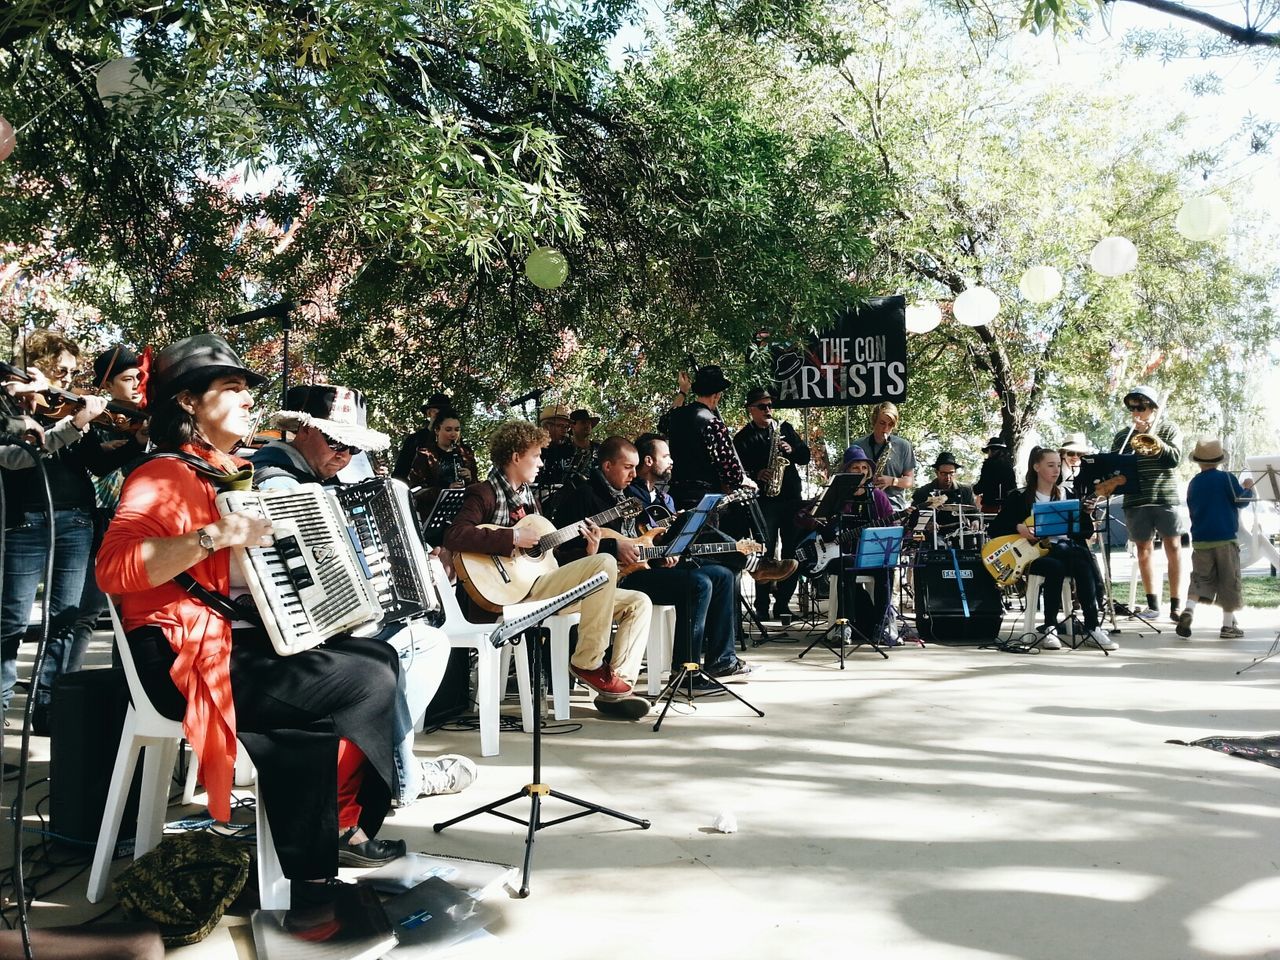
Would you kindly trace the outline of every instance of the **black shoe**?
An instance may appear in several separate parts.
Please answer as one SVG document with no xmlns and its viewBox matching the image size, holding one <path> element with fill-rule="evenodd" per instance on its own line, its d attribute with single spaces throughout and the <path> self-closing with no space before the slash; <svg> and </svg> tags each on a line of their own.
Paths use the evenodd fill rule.
<svg viewBox="0 0 1280 960">
<path fill-rule="evenodd" d="M 3 765 L 3 778 L 6 782 L 17 778 L 20 771 L 20 765 L 6 762 Z"/>
<path fill-rule="evenodd" d="M 695 698 L 704 698 L 727 697 L 729 693 L 723 684 L 716 683 L 704 674 L 700 673 L 694 676 L 692 687 Z M 686 680 L 678 692 L 687 692 L 689 688 Z"/>
<path fill-rule="evenodd" d="M 602 717 L 613 719 L 620 719 L 634 721 L 641 719 L 649 713 L 650 707 L 649 701 L 643 697 L 633 695 L 617 699 L 607 699 L 603 697 L 597 697 L 594 702 L 596 708 Z"/>
<path fill-rule="evenodd" d="M 383 865 L 403 856 L 408 852 L 405 840 L 386 841 L 375 838 L 358 843 L 351 842 L 350 838 L 358 828 L 352 827 L 340 835 L 338 846 L 338 860 L 340 866 L 357 867 L 370 867 Z"/>
<path fill-rule="evenodd" d="M 290 887 L 291 910 L 330 905 L 347 891 L 355 889 L 355 885 L 346 883 L 334 877 L 318 881 L 294 881 Z"/>
<path fill-rule="evenodd" d="M 759 603 L 755 604 L 754 611 L 756 619 L 763 622 L 770 619 L 770 614 L 767 599 L 763 604 Z"/>
</svg>

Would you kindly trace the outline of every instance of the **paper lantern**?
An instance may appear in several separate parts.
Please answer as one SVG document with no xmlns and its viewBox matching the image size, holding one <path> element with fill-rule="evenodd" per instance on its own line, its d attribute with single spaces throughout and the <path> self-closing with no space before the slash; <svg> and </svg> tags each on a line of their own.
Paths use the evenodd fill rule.
<svg viewBox="0 0 1280 960">
<path fill-rule="evenodd" d="M 1046 265 L 1037 265 L 1026 270 L 1020 279 L 1019 288 L 1024 298 L 1031 303 L 1041 304 L 1050 302 L 1060 294 L 1063 288 L 1063 280 L 1061 274 L 1054 267 Z"/>
<path fill-rule="evenodd" d="M 924 334 L 934 329 L 941 323 L 942 315 L 939 305 L 935 302 L 923 302 L 909 305 L 906 309 L 906 329 L 909 333 L 918 334 Z"/>
<path fill-rule="evenodd" d="M 1101 240 L 1090 252 L 1090 264 L 1097 273 L 1107 277 L 1117 277 L 1132 271 L 1138 264 L 1138 252 L 1133 243 L 1124 237 L 1113 236 Z"/>
<path fill-rule="evenodd" d="M 1225 201 L 1215 194 L 1189 198 L 1183 205 L 1176 217 L 1175 227 L 1180 234 L 1193 241 L 1205 241 L 1224 236 L 1231 222 L 1230 212 Z"/>
<path fill-rule="evenodd" d="M 0 162 L 2 162 L 10 156 L 14 149 L 16 142 L 16 136 L 15 131 L 11 123 L 4 117 L 0 115 Z"/>
<path fill-rule="evenodd" d="M 95 79 L 96 90 L 101 100 L 109 107 L 124 106 L 128 107 L 131 100 L 150 91 L 150 85 L 139 69 L 139 57 L 125 57 L 109 61 L 100 68 Z"/>
<path fill-rule="evenodd" d="M 987 325 L 996 317 L 1000 308 L 999 297 L 986 287 L 977 286 L 964 291 L 954 300 L 953 313 L 957 321 L 964 325 L 975 327 Z"/>
<path fill-rule="evenodd" d="M 537 287 L 548 290 L 558 288 L 567 279 L 568 267 L 567 260 L 561 252 L 553 248 L 539 247 L 526 259 L 525 272 L 527 277 Z"/>
</svg>

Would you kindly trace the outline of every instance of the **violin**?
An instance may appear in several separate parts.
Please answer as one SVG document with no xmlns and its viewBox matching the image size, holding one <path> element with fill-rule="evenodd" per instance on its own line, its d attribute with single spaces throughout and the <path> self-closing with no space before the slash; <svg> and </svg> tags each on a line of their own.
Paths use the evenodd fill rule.
<svg viewBox="0 0 1280 960">
<path fill-rule="evenodd" d="M 86 395 L 48 384 L 36 394 L 35 413 L 50 420 L 57 420 L 73 414 L 85 404 Z M 117 401 L 108 401 L 105 410 L 91 422 L 107 426 L 120 432 L 135 433 L 147 426 L 149 414 L 139 408 Z M 0 361 L 0 372 L 5 378 L 24 383 L 33 383 L 33 378 L 24 371 Z"/>
</svg>

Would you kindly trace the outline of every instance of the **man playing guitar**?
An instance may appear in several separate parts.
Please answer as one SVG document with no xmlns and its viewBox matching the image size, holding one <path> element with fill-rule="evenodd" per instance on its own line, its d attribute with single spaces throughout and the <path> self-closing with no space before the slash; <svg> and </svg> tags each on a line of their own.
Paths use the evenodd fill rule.
<svg viewBox="0 0 1280 960">
<path fill-rule="evenodd" d="M 602 571 L 609 576 L 607 584 L 564 611 L 581 613 L 578 644 L 570 662 L 570 672 L 597 694 L 595 705 L 603 715 L 637 720 L 648 713 L 649 702 L 631 693 L 645 647 L 653 607 L 648 597 L 638 591 L 617 589 L 618 561 L 613 555 L 599 550 L 602 529 L 591 522 L 583 522 L 580 533 L 585 543 L 584 556 L 538 577 L 523 600 L 545 599 L 566 591 Z M 531 487 L 542 465 L 541 452 L 550 439 L 546 430 L 524 421 L 509 421 L 499 426 L 490 437 L 489 450 L 493 467 L 486 482 L 470 485 L 459 513 L 445 536 L 444 546 L 451 552 L 508 557 L 538 546 L 540 537 L 533 531 L 515 526 L 525 515 L 541 512 Z M 606 659 L 613 622 L 618 624 L 610 659 Z"/>
<path fill-rule="evenodd" d="M 673 663 L 702 662 L 707 673 L 723 682 L 743 681 L 751 672 L 751 667 L 735 655 L 736 574 L 726 567 L 714 563 L 701 567 L 659 558 L 623 577 L 620 583 L 628 589 L 641 591 L 657 604 L 675 606 L 677 613 L 676 642 L 673 651 Z M 600 465 L 594 470 L 579 495 L 565 505 L 555 519 L 562 526 L 599 513 L 632 493 L 640 457 L 636 446 L 624 438 L 613 435 L 600 446 Z M 633 518 L 620 518 L 611 522 L 598 549 L 615 556 L 624 570 L 639 561 L 636 523 Z M 646 461 L 649 467 L 671 464 L 665 441 L 655 438 L 647 440 Z M 581 555 L 585 540 L 577 539 L 562 547 L 564 559 Z M 717 685 L 695 682 L 695 690 L 702 686 L 719 691 Z M 661 666 L 650 664 L 651 671 Z"/>
</svg>

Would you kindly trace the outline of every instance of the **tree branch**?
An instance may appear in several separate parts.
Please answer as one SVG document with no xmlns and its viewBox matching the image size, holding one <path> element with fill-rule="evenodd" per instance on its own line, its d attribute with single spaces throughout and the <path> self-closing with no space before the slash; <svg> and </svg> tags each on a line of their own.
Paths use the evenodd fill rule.
<svg viewBox="0 0 1280 960">
<path fill-rule="evenodd" d="M 1240 25 L 1203 11 L 1194 9 L 1173 0 L 1102 0 L 1103 5 L 1126 2 L 1198 24 L 1223 35 L 1232 41 L 1243 46 L 1280 46 L 1280 33 L 1262 31 L 1250 25 Z"/>
</svg>

